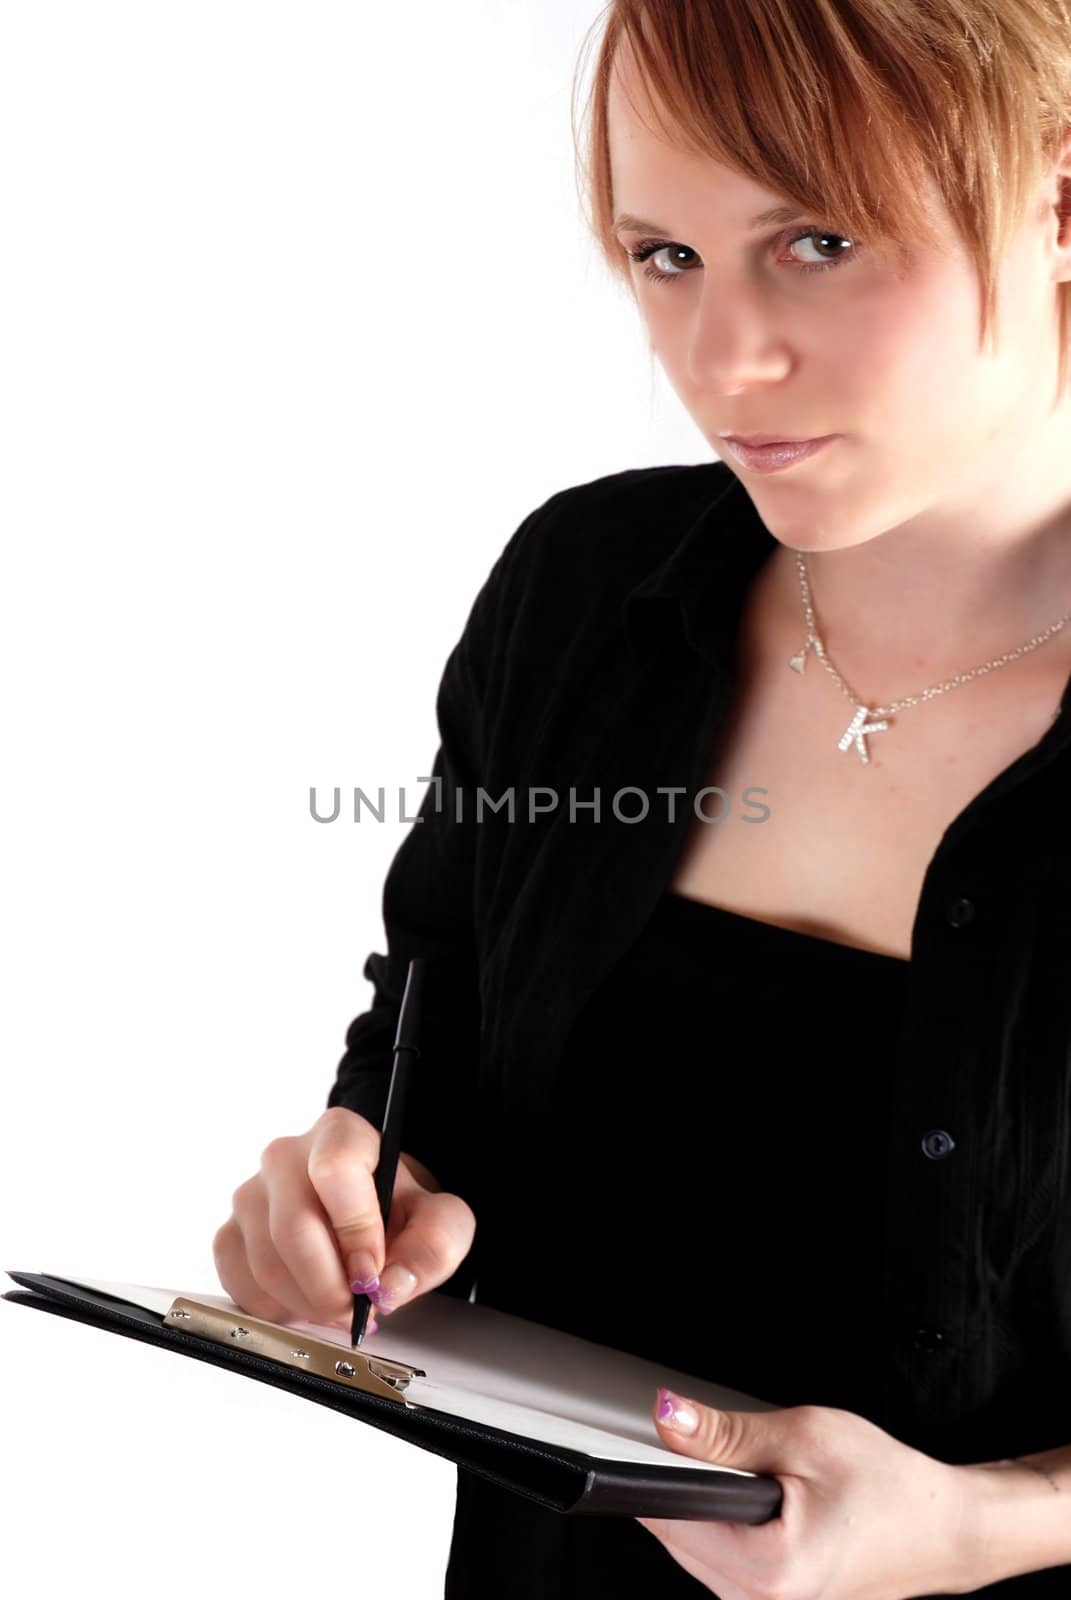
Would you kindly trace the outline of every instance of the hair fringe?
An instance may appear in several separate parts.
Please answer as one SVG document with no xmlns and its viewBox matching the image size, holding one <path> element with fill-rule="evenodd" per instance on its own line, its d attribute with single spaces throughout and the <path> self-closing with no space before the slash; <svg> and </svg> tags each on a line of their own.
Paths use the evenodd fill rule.
<svg viewBox="0 0 1071 1600">
<path fill-rule="evenodd" d="M 997 332 L 997 277 L 1000 259 L 1071 123 L 1071 10 L 1066 0 L 678 0 L 609 0 L 584 37 L 573 83 L 573 131 L 578 186 L 585 220 L 613 277 L 633 292 L 628 260 L 612 230 L 614 211 L 607 126 L 608 91 L 616 51 L 628 42 L 662 136 L 695 154 L 706 155 L 827 220 L 847 236 L 879 241 L 896 257 L 938 236 L 920 199 L 931 179 L 976 270 L 980 291 L 980 345 Z M 1058 394 L 1071 382 L 1071 283 L 1062 283 L 1059 292 Z M 589 50 L 599 43 L 587 98 L 577 114 L 578 90 Z"/>
</svg>

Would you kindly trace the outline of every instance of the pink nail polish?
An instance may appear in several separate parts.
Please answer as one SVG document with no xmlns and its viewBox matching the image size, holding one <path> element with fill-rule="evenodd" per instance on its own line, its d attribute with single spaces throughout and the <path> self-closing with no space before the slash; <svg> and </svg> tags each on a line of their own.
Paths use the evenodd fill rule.
<svg viewBox="0 0 1071 1600">
<path fill-rule="evenodd" d="M 667 1388 L 658 1386 L 658 1406 L 656 1414 L 658 1420 L 684 1433 L 693 1433 L 698 1425 L 698 1415 L 693 1407 L 683 1399 Z"/>
</svg>

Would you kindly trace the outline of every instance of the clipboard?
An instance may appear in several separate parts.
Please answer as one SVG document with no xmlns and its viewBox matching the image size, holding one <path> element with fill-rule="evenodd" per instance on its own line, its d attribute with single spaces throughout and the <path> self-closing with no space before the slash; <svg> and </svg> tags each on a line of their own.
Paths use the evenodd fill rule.
<svg viewBox="0 0 1071 1600">
<path fill-rule="evenodd" d="M 768 1410 L 775 1404 L 487 1306 L 433 1291 L 400 1308 L 355 1349 L 343 1328 L 300 1322 L 274 1323 L 250 1316 L 224 1295 L 11 1270 L 7 1273 L 23 1290 L 5 1292 L 2 1298 L 211 1363 L 353 1417 L 563 1514 L 765 1522 L 780 1513 L 782 1493 L 777 1477 L 683 1459 L 661 1443 L 650 1415 L 659 1383 L 720 1409 Z"/>
</svg>

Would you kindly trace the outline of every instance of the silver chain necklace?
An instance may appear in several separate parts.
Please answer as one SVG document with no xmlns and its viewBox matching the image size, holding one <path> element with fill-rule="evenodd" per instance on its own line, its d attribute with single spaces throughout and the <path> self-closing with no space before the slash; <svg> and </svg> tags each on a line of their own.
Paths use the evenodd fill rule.
<svg viewBox="0 0 1071 1600">
<path fill-rule="evenodd" d="M 1069 611 L 1047 629 L 1019 647 L 938 685 L 928 687 L 919 694 L 905 697 L 886 706 L 869 707 L 862 703 L 833 666 L 817 631 L 803 553 L 795 551 L 807 629 L 807 637 L 801 650 L 789 659 L 789 666 L 799 674 L 803 673 L 808 649 L 813 649 L 828 671 L 855 707 L 855 714 L 837 745 L 842 753 L 854 745 L 863 764 L 870 764 L 865 739 L 868 735 L 889 729 L 887 718 L 898 710 L 924 702 L 980 675 L 1000 667 L 1037 648 L 1060 631 L 1071 618 Z M 1050 720 L 1059 715 L 1059 706 Z"/>
</svg>

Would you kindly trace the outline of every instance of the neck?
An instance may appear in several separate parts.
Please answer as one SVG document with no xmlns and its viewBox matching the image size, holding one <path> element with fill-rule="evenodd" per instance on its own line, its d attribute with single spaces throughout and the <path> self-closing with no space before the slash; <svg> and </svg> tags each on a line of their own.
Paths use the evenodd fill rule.
<svg viewBox="0 0 1071 1600">
<path fill-rule="evenodd" d="M 954 675 L 1018 647 L 1071 611 L 1071 487 L 1063 463 L 1071 458 L 1067 433 L 1063 434 L 1063 460 L 1046 472 L 1042 463 L 1001 464 L 984 483 L 956 505 L 934 508 L 860 544 L 834 550 L 804 551 L 816 630 L 837 665 L 872 672 L 880 665 L 881 679 L 927 672 L 933 678 Z M 785 546 L 774 554 L 787 625 L 803 639 L 805 623 L 795 550 Z M 1033 654 L 1057 658 L 1046 670 L 1067 672 L 1071 659 L 1071 621 Z"/>
</svg>

